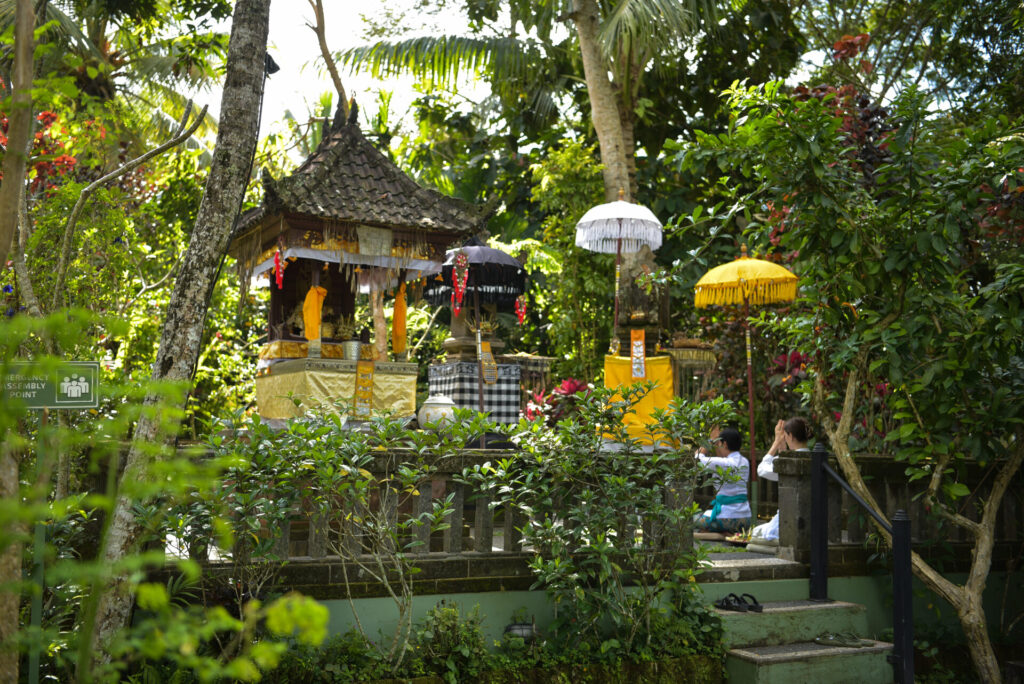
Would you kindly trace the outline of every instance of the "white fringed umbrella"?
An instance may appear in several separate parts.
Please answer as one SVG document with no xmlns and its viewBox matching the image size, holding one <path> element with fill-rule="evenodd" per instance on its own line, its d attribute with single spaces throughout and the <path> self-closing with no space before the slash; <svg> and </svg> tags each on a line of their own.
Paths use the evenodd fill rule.
<svg viewBox="0 0 1024 684">
<path fill-rule="evenodd" d="M 615 290 L 615 302 L 613 328 L 617 330 L 619 303 L 619 284 L 622 252 L 637 252 L 646 244 L 653 252 L 662 245 L 662 224 L 649 208 L 621 200 L 598 205 L 587 211 L 576 225 L 576 246 L 599 253 L 616 253 Z"/>
<path fill-rule="evenodd" d="M 645 244 L 654 252 L 662 245 L 662 224 L 649 208 L 619 200 L 595 206 L 587 211 L 576 225 L 576 245 L 587 250 L 602 253 L 638 252 Z"/>
</svg>

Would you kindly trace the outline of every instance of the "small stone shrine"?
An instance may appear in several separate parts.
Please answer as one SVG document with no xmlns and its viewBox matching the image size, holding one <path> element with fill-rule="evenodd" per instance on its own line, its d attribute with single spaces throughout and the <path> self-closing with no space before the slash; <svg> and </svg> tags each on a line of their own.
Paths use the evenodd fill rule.
<svg viewBox="0 0 1024 684">
<path fill-rule="evenodd" d="M 315 152 L 290 176 L 278 179 L 263 175 L 264 198 L 261 205 L 242 214 L 228 252 L 237 260 L 243 290 L 251 284 L 270 286 L 267 342 L 260 351 L 256 390 L 258 411 L 263 418 L 284 419 L 300 415 L 303 410 L 320 406 L 333 411 L 335 402 L 354 405 L 356 416 L 386 408 L 401 416 L 414 416 L 418 366 L 405 362 L 405 284 L 440 270 L 446 249 L 482 229 L 485 218 L 482 209 L 418 185 L 382 154 L 363 135 L 355 121 L 355 107 L 347 122 L 339 113 Z M 388 360 L 366 337 L 374 322 L 355 320 L 357 294 L 397 288 L 392 353 L 399 361 Z M 303 407 L 296 407 L 288 393 L 302 400 Z"/>
<path fill-rule="evenodd" d="M 521 264 L 508 254 L 488 246 L 474 238 L 459 248 L 449 251 L 439 277 L 425 283 L 424 298 L 433 305 L 449 305 L 452 310 L 452 336 L 443 342 L 449 356 L 445 361 L 432 364 L 428 369 L 428 386 L 431 395 L 441 394 L 451 398 L 456 407 L 476 409 L 486 413 L 497 423 L 514 423 L 518 421 L 523 399 L 520 364 L 504 362 L 495 353 L 504 345 L 495 337 L 497 312 L 510 312 L 525 305 L 526 273 Z"/>
</svg>

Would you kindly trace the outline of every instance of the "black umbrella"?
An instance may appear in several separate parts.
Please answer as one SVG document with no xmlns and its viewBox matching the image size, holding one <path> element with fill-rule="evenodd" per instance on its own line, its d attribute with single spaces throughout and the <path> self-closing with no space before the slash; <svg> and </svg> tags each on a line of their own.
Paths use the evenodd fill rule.
<svg viewBox="0 0 1024 684">
<path fill-rule="evenodd" d="M 441 274 L 442 280 L 428 278 L 424 288 L 423 297 L 433 306 L 451 305 L 453 289 L 452 277 L 456 256 L 462 251 L 468 256 L 469 272 L 465 296 L 470 303 L 495 304 L 499 310 L 511 311 L 514 307 L 516 299 L 526 291 L 526 272 L 518 261 L 504 252 L 487 246 L 473 237 L 463 247 L 447 251 Z"/>
<path fill-rule="evenodd" d="M 483 389 L 484 383 L 483 359 L 481 355 L 480 303 L 493 304 L 499 309 L 512 310 L 518 297 L 526 292 L 526 273 L 521 264 L 511 256 L 499 250 L 487 246 L 475 238 L 471 238 L 463 247 L 447 251 L 441 274 L 441 280 L 429 279 L 424 287 L 423 297 L 434 306 L 451 305 L 454 288 L 452 276 L 457 256 L 464 252 L 468 260 L 468 274 L 464 298 L 469 298 L 474 307 L 478 323 L 476 333 L 478 364 L 478 409 L 484 411 Z M 481 440 L 481 446 L 486 447 L 486 435 Z"/>
</svg>

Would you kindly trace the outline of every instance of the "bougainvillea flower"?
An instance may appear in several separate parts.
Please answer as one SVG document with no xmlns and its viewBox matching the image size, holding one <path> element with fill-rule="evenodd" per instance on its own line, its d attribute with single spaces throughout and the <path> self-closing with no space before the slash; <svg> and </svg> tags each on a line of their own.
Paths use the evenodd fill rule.
<svg viewBox="0 0 1024 684">
<path fill-rule="evenodd" d="M 569 396 L 588 389 L 587 384 L 579 380 L 572 378 L 570 378 L 563 381 L 553 392 L 563 396 Z"/>
</svg>

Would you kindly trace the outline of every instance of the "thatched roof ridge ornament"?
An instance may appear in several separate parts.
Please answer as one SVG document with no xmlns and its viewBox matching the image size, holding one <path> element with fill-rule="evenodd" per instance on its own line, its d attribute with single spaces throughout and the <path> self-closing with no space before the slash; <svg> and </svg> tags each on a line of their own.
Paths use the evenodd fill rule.
<svg viewBox="0 0 1024 684">
<path fill-rule="evenodd" d="M 486 209 L 419 185 L 369 142 L 355 122 L 355 106 L 348 121 L 342 119 L 340 108 L 316 151 L 289 176 L 277 180 L 264 171 L 262 182 L 265 194 L 261 205 L 242 214 L 235 233 L 236 239 L 276 214 L 339 224 L 380 226 L 404 231 L 432 233 L 454 240 L 463 239 L 479 231 L 486 218 Z"/>
</svg>

